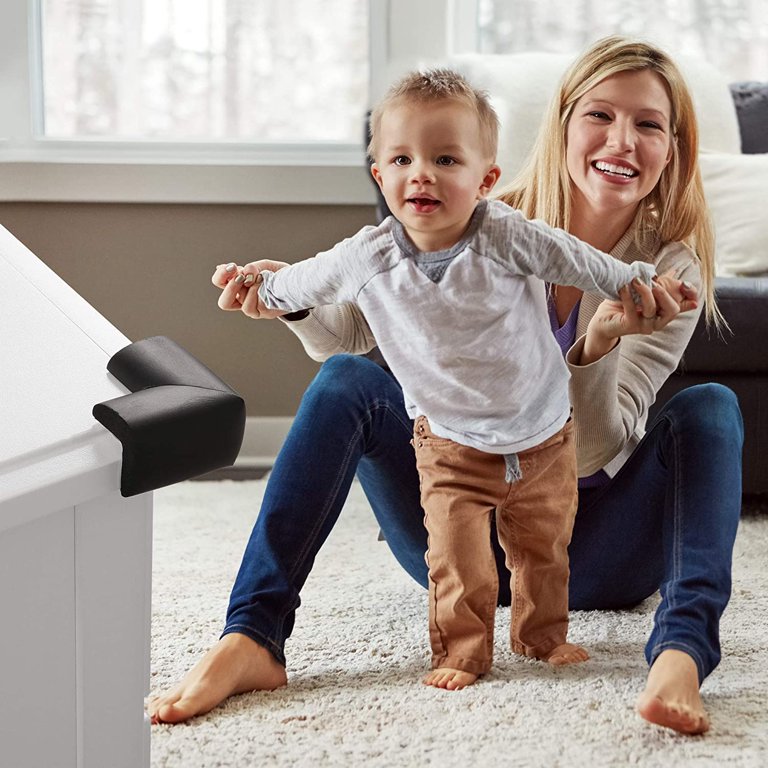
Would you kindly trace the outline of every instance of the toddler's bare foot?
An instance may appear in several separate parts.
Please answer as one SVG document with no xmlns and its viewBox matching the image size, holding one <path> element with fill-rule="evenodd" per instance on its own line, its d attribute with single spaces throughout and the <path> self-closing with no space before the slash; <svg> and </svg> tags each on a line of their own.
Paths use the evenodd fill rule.
<svg viewBox="0 0 768 768">
<path fill-rule="evenodd" d="M 589 659 L 589 654 L 583 647 L 569 643 L 564 643 L 554 648 L 544 660 L 555 666 L 560 666 L 584 662 Z"/>
<path fill-rule="evenodd" d="M 423 680 L 424 684 L 448 690 L 459 690 L 474 683 L 478 679 L 478 675 L 451 668 L 445 667 L 432 670 Z"/>
<path fill-rule="evenodd" d="M 637 712 L 645 719 L 652 723 L 666 727 L 685 734 L 702 734 L 710 728 L 709 719 L 704 709 L 699 690 L 698 670 L 694 661 L 687 653 L 674 649 L 662 651 L 650 669 L 645 690 L 638 699 L 636 706 Z"/>
<path fill-rule="evenodd" d="M 146 708 L 152 723 L 177 723 L 209 711 L 232 695 L 258 690 L 273 690 L 288 683 L 285 668 L 264 648 L 246 636 L 238 633 L 232 633 L 226 635 L 192 668 L 175 688 L 163 695 L 152 697 L 148 700 Z"/>
</svg>

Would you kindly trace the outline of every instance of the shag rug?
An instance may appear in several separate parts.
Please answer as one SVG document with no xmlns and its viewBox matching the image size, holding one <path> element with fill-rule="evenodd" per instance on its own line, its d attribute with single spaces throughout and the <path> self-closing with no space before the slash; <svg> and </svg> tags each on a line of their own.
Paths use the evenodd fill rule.
<svg viewBox="0 0 768 768">
<path fill-rule="evenodd" d="M 685 737 L 643 722 L 633 710 L 647 672 L 643 651 L 657 597 L 629 611 L 572 613 L 570 638 L 587 646 L 592 658 L 585 664 L 559 669 L 512 655 L 505 643 L 509 627 L 509 609 L 498 609 L 494 671 L 473 686 L 456 693 L 432 689 L 419 682 L 428 668 L 427 595 L 397 565 L 385 543 L 377 542 L 377 527 L 360 487 L 356 483 L 338 525 L 320 554 L 303 593 L 296 626 L 287 648 L 289 685 L 281 690 L 238 695 L 210 713 L 184 724 L 152 726 L 152 768 L 184 768 L 300 766 L 507 766 L 522 767 L 627 766 L 744 766 L 763 768 L 768 762 L 768 509 L 745 511 L 735 548 L 733 597 L 722 622 L 723 662 L 701 689 L 713 726 L 704 737 Z M 219 637 L 230 590 L 266 481 L 225 481 L 186 482 L 156 493 L 153 597 L 151 689 L 154 694 L 171 686 Z"/>
</svg>

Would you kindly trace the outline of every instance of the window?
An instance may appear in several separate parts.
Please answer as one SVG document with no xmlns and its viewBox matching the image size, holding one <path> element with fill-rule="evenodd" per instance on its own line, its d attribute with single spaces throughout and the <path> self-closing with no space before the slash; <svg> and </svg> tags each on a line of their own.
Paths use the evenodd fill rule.
<svg viewBox="0 0 768 768">
<path fill-rule="evenodd" d="M 674 54 L 684 54 L 707 59 L 733 82 L 745 80 L 765 80 L 768 75 L 768 27 L 765 3 L 747 0 L 547 0 L 478 0 L 478 50 L 483 53 L 509 53 L 532 50 L 578 52 L 600 37 L 616 33 L 647 38 Z"/>
<path fill-rule="evenodd" d="M 42 0 L 42 51 L 45 136 L 75 138 L 242 140 L 261 142 L 344 142 L 356 145 L 361 139 L 361 121 L 368 102 L 368 4 L 359 0 L 283 0 L 275 2 L 232 0 Z"/>
<path fill-rule="evenodd" d="M 0 105 L 0 199 L 165 202 L 284 203 L 374 203 L 373 187 L 364 171 L 363 114 L 395 78 L 422 62 L 437 62 L 457 52 L 506 53 L 532 49 L 577 52 L 599 36 L 616 32 L 646 36 L 676 53 L 704 56 L 733 80 L 765 80 L 768 72 L 768 30 L 761 0 L 369 0 L 0 0 Z"/>
</svg>

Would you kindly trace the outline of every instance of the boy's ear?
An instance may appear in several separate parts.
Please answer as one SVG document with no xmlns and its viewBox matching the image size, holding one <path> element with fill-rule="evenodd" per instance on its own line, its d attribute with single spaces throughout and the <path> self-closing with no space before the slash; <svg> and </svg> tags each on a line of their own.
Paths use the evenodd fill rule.
<svg viewBox="0 0 768 768">
<path fill-rule="evenodd" d="M 379 188 L 383 190 L 383 182 L 380 170 L 379 169 L 377 163 L 374 162 L 370 167 L 370 171 Z"/>
<path fill-rule="evenodd" d="M 491 191 L 497 182 L 501 174 L 501 170 L 499 166 L 494 164 L 489 168 L 484 177 L 478 191 L 478 199 L 485 198 Z"/>
</svg>

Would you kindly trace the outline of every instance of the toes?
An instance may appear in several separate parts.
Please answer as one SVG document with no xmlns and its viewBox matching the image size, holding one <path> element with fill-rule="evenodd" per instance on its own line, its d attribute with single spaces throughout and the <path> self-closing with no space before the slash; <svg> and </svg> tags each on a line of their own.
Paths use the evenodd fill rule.
<svg viewBox="0 0 768 768">
<path fill-rule="evenodd" d="M 172 724 L 181 722 L 198 714 L 202 714 L 207 710 L 201 706 L 199 701 L 181 696 L 168 696 L 164 697 L 157 697 L 150 701 L 147 712 L 153 725 L 165 723 Z"/>
<path fill-rule="evenodd" d="M 427 685 L 434 687 L 444 687 L 444 674 L 438 670 L 432 672 L 424 678 L 423 682 Z"/>
<path fill-rule="evenodd" d="M 709 723 L 707 717 L 703 714 L 687 708 L 683 708 L 679 713 L 680 730 L 690 734 L 698 734 L 706 732 L 709 728 Z"/>
<path fill-rule="evenodd" d="M 180 702 L 166 704 L 159 708 L 157 714 L 157 723 L 165 723 L 174 724 L 190 718 L 197 713 L 188 704 L 185 708 L 183 700 L 178 701 Z"/>
<path fill-rule="evenodd" d="M 668 703 L 656 695 L 651 697 L 641 697 L 636 708 L 638 713 L 646 720 L 657 725 L 668 728 L 684 734 L 693 735 L 704 733 L 709 729 L 710 725 L 706 714 L 676 703 Z"/>
<path fill-rule="evenodd" d="M 162 707 L 173 704 L 179 700 L 184 693 L 178 687 L 159 695 L 149 696 L 145 698 L 145 710 L 150 717 L 155 717 L 160 709 Z"/>
<path fill-rule="evenodd" d="M 470 674 L 451 669 L 437 669 L 432 672 L 423 679 L 424 684 L 446 690 L 460 690 L 474 682 L 477 677 Z"/>
<path fill-rule="evenodd" d="M 702 734 L 708 731 L 710 727 L 710 723 L 707 716 L 703 715 L 698 719 L 698 723 L 693 733 L 698 734 Z"/>
<path fill-rule="evenodd" d="M 154 725 L 158 722 L 157 718 L 160 707 L 166 703 L 164 699 L 160 697 L 152 697 L 145 703 L 145 710 Z"/>
</svg>

